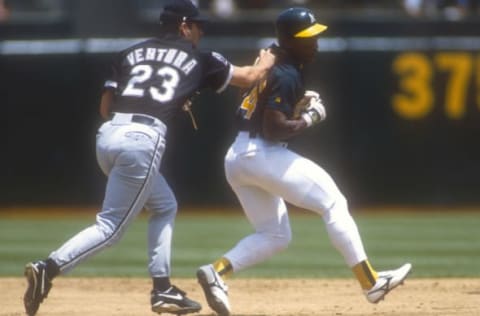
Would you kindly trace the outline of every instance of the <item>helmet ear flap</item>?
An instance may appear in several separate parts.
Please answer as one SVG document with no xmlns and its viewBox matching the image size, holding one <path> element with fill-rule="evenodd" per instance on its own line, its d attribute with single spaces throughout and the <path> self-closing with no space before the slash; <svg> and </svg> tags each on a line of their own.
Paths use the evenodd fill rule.
<svg viewBox="0 0 480 316">
<path fill-rule="evenodd" d="M 287 36 L 278 36 L 278 43 L 280 47 L 281 47 L 287 51 L 291 51 L 295 49 L 295 45 L 294 44 L 295 40 L 294 39 Z"/>
</svg>

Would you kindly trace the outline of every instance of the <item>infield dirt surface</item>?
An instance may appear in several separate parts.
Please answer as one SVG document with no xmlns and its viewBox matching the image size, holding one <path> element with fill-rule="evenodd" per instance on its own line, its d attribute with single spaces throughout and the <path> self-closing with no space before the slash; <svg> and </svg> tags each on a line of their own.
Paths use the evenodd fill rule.
<svg viewBox="0 0 480 316">
<path fill-rule="evenodd" d="M 384 301 L 374 305 L 366 301 L 356 281 L 352 279 L 252 279 L 228 279 L 233 316 L 284 316 L 347 315 L 351 316 L 368 315 L 420 316 L 439 315 L 449 316 L 454 315 L 480 315 L 480 279 L 407 279 L 404 285 L 391 292 Z M 79 316 L 92 315 L 120 315 L 156 315 L 150 311 L 149 296 L 151 285 L 149 279 L 137 278 L 84 278 L 62 277 L 55 280 L 54 285 L 49 295 L 40 308 L 38 316 L 59 315 Z M 0 289 L 2 305 L 0 309 L 0 315 L 25 315 L 22 298 L 26 285 L 25 278 L 0 278 Z M 189 297 L 199 301 L 203 307 L 198 316 L 214 315 L 206 303 L 201 290 L 195 279 L 173 279 L 174 284 L 187 291 Z"/>
</svg>

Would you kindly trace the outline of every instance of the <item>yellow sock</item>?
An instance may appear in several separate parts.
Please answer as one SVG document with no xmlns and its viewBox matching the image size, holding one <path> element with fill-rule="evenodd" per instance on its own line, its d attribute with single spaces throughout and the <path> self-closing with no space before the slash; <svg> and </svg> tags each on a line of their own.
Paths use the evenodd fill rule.
<svg viewBox="0 0 480 316">
<path fill-rule="evenodd" d="M 368 260 L 366 260 L 359 263 L 352 268 L 353 271 L 362 288 L 366 290 L 371 289 L 374 285 L 378 277 L 377 273 L 371 266 Z"/>
<path fill-rule="evenodd" d="M 233 268 L 229 260 L 224 257 L 222 257 L 214 262 L 213 265 L 213 266 L 215 270 L 220 276 L 224 277 L 228 277 L 232 275 L 233 273 Z"/>
</svg>

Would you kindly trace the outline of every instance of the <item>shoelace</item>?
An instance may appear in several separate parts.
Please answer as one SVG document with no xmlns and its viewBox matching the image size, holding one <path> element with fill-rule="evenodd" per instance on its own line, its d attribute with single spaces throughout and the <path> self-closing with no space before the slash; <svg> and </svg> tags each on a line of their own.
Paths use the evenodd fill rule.
<svg viewBox="0 0 480 316">
<path fill-rule="evenodd" d="M 219 287 L 221 290 L 227 294 L 228 294 L 228 287 L 222 280 L 217 277 L 217 274 L 214 270 L 213 276 L 214 274 L 214 281 L 211 285 Z"/>
<path fill-rule="evenodd" d="M 174 285 L 171 286 L 171 291 L 175 291 L 179 293 L 183 296 L 186 296 L 186 292 L 183 291 Z"/>
</svg>

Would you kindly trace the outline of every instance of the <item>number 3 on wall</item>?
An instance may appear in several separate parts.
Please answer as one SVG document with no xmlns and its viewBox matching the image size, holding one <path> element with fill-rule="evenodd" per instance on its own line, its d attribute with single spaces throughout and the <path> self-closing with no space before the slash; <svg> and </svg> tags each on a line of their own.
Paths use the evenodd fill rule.
<svg viewBox="0 0 480 316">
<path fill-rule="evenodd" d="M 393 63 L 393 73 L 398 76 L 398 87 L 400 92 L 394 95 L 392 99 L 392 106 L 394 111 L 400 116 L 407 119 L 419 119 L 423 118 L 432 112 L 435 102 L 435 88 L 441 86 L 434 82 L 434 75 L 436 70 L 449 73 L 445 87 L 445 101 L 444 106 L 446 116 L 451 119 L 460 119 L 464 117 L 466 109 L 467 94 L 472 75 L 473 58 L 470 54 L 464 53 L 436 53 L 431 60 L 425 54 L 417 53 L 405 53 L 396 57 Z"/>
</svg>

